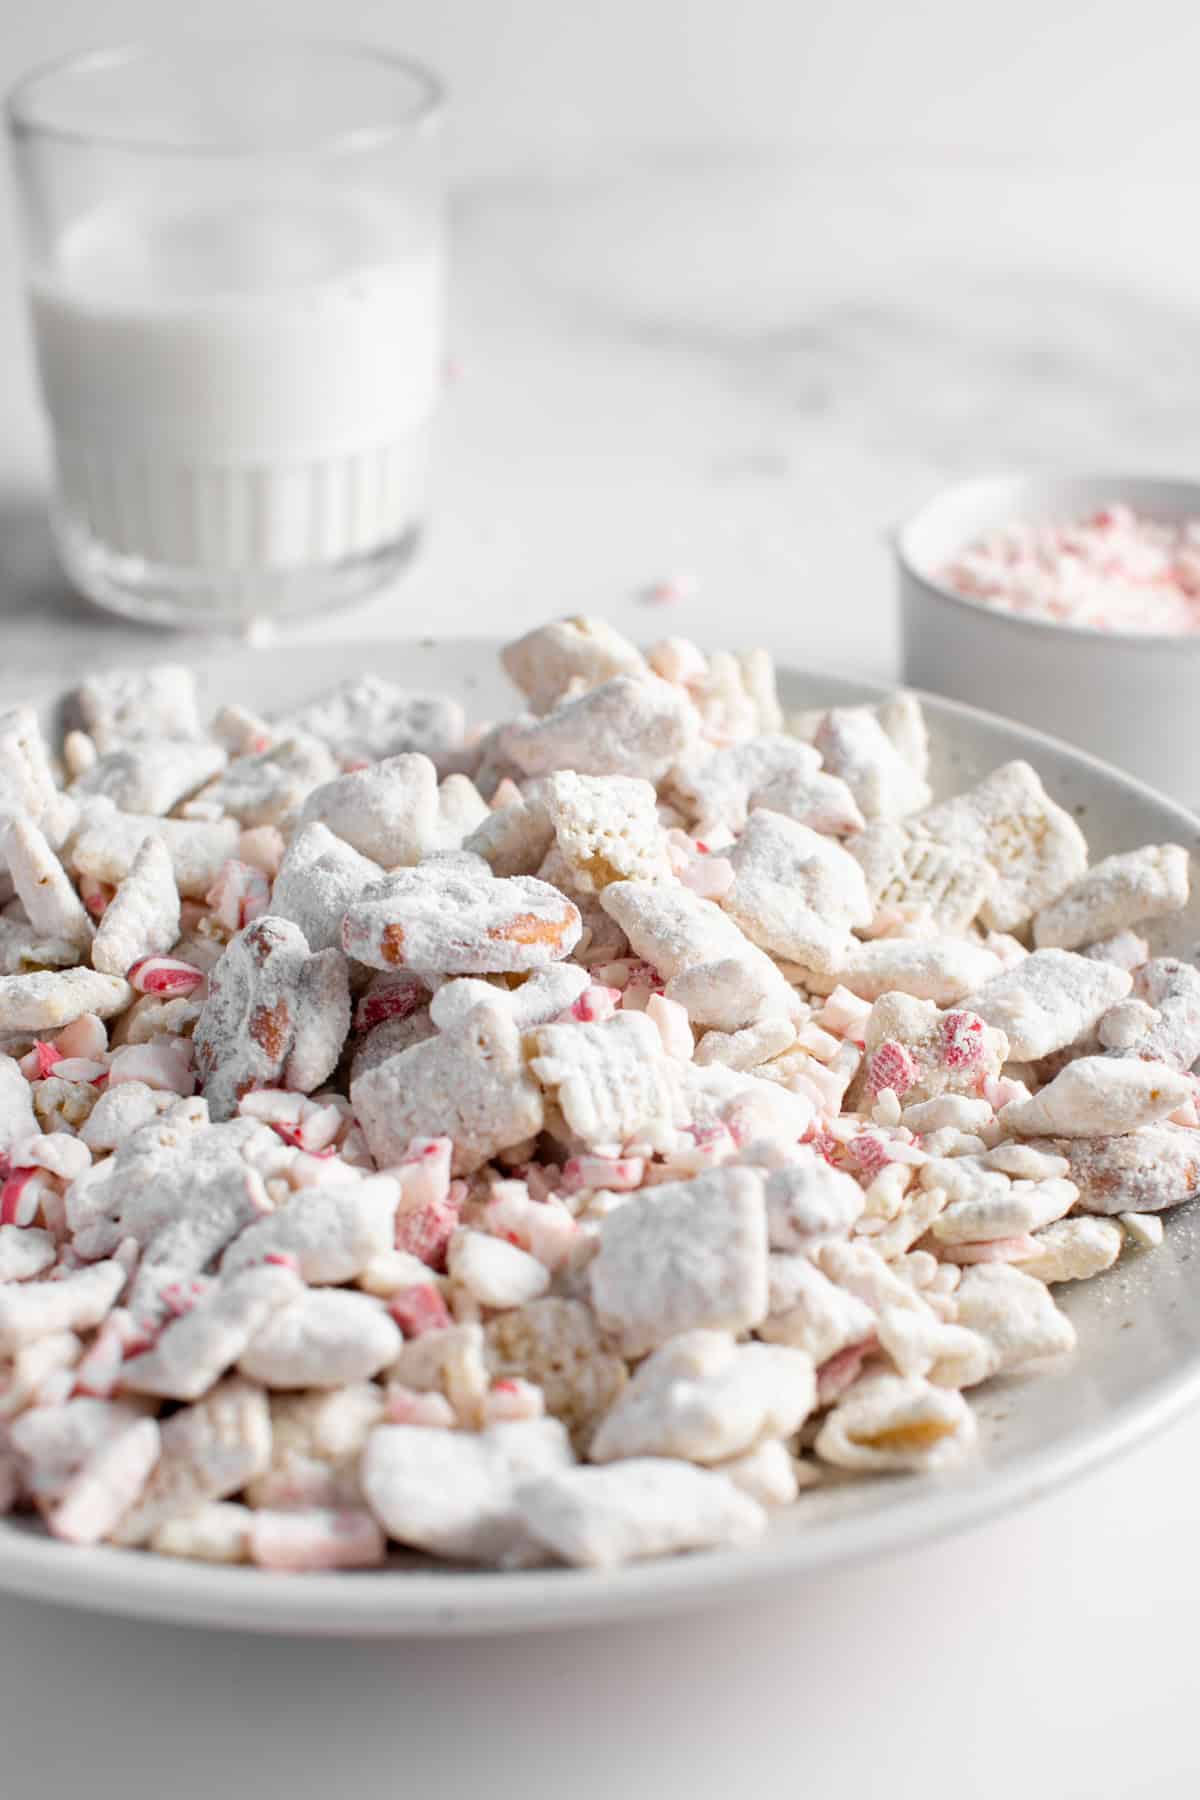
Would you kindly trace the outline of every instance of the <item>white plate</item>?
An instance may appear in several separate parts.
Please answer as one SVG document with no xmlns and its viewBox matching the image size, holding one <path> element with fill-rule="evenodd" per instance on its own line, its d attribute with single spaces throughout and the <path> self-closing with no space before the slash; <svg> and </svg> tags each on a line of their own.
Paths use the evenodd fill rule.
<svg viewBox="0 0 1200 1800">
<path fill-rule="evenodd" d="M 980 1454 L 964 1469 L 941 1478 L 892 1477 L 817 1490 L 780 1515 L 758 1547 L 635 1565 L 611 1574 L 562 1570 L 502 1574 L 446 1569 L 420 1558 L 398 1556 L 388 1571 L 301 1576 L 212 1567 L 111 1548 L 83 1550 L 58 1545 L 28 1523 L 0 1520 L 0 1586 L 46 1599 L 143 1617 L 282 1633 L 401 1636 L 483 1633 L 618 1620 L 681 1609 L 752 1586 L 863 1560 L 962 1529 L 1035 1499 L 1159 1429 L 1200 1396 L 1200 1211 L 1184 1207 L 1170 1217 L 1165 1245 L 1149 1254 L 1128 1254 L 1113 1272 L 1058 1294 L 1080 1333 L 1078 1351 L 1032 1375 L 995 1381 L 971 1396 L 983 1430 Z M 931 697 L 926 702 L 936 746 L 934 780 L 938 795 L 964 787 L 1004 760 L 1023 755 L 1037 766 L 1052 794 L 1078 815 L 1095 855 L 1170 838 L 1200 848 L 1200 823 L 1176 806 L 1079 751 L 966 707 Z M 367 669 L 415 686 L 461 694 L 476 719 L 512 708 L 491 643 L 467 641 L 321 646 L 234 653 L 200 665 L 207 695 L 272 711 L 291 706 L 348 674 Z M 797 706 L 870 699 L 879 691 L 839 677 L 793 673 L 783 679 L 785 702 Z M 1155 949 L 1194 958 L 1200 934 L 1199 894 L 1186 912 L 1152 935 Z M 161 641 L 148 640 L 146 661 L 162 659 Z"/>
</svg>

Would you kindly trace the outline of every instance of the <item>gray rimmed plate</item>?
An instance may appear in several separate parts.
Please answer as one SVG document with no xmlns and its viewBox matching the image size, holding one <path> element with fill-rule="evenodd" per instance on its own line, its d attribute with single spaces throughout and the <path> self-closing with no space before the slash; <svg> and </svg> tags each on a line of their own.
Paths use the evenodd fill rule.
<svg viewBox="0 0 1200 1800">
<path fill-rule="evenodd" d="M 1170 1214 L 1165 1244 L 1151 1253 L 1128 1252 L 1114 1271 L 1058 1295 L 1080 1333 L 1077 1353 L 1024 1376 L 997 1380 L 971 1395 L 981 1426 L 981 1451 L 967 1467 L 939 1478 L 900 1477 L 830 1486 L 804 1494 L 795 1507 L 776 1515 L 768 1536 L 756 1547 L 635 1565 L 610 1574 L 568 1570 L 497 1573 L 445 1568 L 423 1558 L 400 1556 L 384 1571 L 295 1576 L 184 1563 L 135 1551 L 70 1548 L 24 1520 L 0 1520 L 0 1587 L 32 1596 L 134 1616 L 279 1633 L 360 1636 L 413 1636 L 525 1631 L 557 1625 L 607 1622 L 680 1610 L 738 1590 L 861 1561 L 968 1527 L 1037 1498 L 1158 1430 L 1200 1396 L 1200 1208 Z M 961 789 L 1003 761 L 1022 756 L 1036 765 L 1051 793 L 1078 816 L 1095 856 L 1169 838 L 1200 850 L 1200 822 L 1166 799 L 1081 752 L 987 714 L 930 696 L 925 701 L 934 741 L 933 781 L 938 796 Z M 512 696 L 498 668 L 495 644 L 480 639 L 232 651 L 196 662 L 208 702 L 233 700 L 267 713 L 289 708 L 348 675 L 370 670 L 410 685 L 459 695 L 476 721 L 512 710 Z M 870 700 L 881 690 L 839 677 L 789 669 L 780 679 L 786 705 L 797 707 Z M 1200 892 L 1185 912 L 1151 932 L 1154 949 L 1194 959 L 1200 942 Z M 146 662 L 171 657 L 162 640 L 147 640 Z M 41 699 L 47 723 L 58 719 L 53 695 Z M 0 682 L 0 700 L 29 697 Z"/>
</svg>

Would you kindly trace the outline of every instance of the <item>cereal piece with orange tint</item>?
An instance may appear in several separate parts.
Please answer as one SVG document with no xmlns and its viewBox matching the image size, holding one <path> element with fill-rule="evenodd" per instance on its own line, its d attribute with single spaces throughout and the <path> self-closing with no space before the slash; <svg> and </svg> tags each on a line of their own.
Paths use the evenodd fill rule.
<svg viewBox="0 0 1200 1800">
<path fill-rule="evenodd" d="M 1125 1135 L 1033 1140 L 1038 1146 L 1068 1159 L 1070 1178 L 1079 1188 L 1078 1211 L 1110 1215 L 1128 1211 L 1157 1212 L 1200 1195 L 1200 1135 L 1193 1129 L 1168 1123 L 1147 1125 Z"/>
<path fill-rule="evenodd" d="M 517 973 L 538 968 L 568 955 L 578 941 L 582 927 L 578 909 L 554 887 L 533 877 L 494 878 L 484 866 L 448 859 L 431 861 L 416 869 L 398 871 L 368 886 L 346 912 L 342 941 L 347 954 L 381 970 L 405 968 L 445 975 Z"/>
<path fill-rule="evenodd" d="M 878 1375 L 856 1383 L 828 1414 L 815 1440 L 815 1453 L 823 1461 L 848 1470 L 870 1472 L 941 1469 L 961 1460 L 975 1444 L 977 1431 L 974 1417 L 960 1393 L 914 1376 Z"/>
</svg>

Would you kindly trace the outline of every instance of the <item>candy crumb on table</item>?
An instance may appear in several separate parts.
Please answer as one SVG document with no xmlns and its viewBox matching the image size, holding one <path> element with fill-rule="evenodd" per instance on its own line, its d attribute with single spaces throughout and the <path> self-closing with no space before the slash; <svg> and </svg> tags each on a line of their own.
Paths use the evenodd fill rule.
<svg viewBox="0 0 1200 1800">
<path fill-rule="evenodd" d="M 523 702 L 512 718 L 469 728 L 458 703 L 366 675 L 277 720 L 229 706 L 203 721 L 189 671 L 173 666 L 96 676 L 76 696 L 84 728 L 49 746 L 30 707 L 0 708 L 0 1510 L 36 1515 L 56 1538 L 284 1572 L 378 1567 L 392 1545 L 487 1567 L 594 1566 L 750 1541 L 826 1479 L 946 1469 L 974 1454 L 972 1391 L 995 1375 L 1072 1351 L 1076 1335 L 1053 1290 L 1155 1250 L 1164 1211 L 1200 1189 L 1200 972 L 1149 950 L 1142 929 L 1188 903 L 1189 854 L 1167 842 L 1093 860 L 1079 825 L 1021 760 L 935 800 L 925 719 L 912 695 L 785 718 L 765 654 L 706 653 L 679 636 L 641 650 L 598 620 L 572 617 L 534 630 L 502 653 Z M 1050 568 L 1074 533 L 1099 580 L 1101 540 L 1120 543 L 1121 584 L 1150 529 L 1116 513 L 1014 555 Z M 1187 535 L 1153 545 L 1174 571 L 1194 553 Z"/>
<path fill-rule="evenodd" d="M 1036 523 L 1017 520 L 987 532 L 957 555 L 939 574 L 940 581 L 960 595 L 1023 616 L 1058 623 L 1122 633 L 1186 634 L 1200 630 L 1200 519 L 1168 523 L 1140 515 L 1127 505 L 1114 503 L 1085 518 L 1069 522 Z"/>
</svg>

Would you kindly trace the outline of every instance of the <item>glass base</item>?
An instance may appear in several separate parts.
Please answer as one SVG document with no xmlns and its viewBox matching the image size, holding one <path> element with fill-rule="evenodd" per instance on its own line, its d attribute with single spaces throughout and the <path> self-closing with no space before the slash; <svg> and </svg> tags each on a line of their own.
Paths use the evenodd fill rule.
<svg viewBox="0 0 1200 1800">
<path fill-rule="evenodd" d="M 140 622 L 184 631 L 228 631 L 336 611 L 359 604 L 382 590 L 410 564 L 425 534 L 422 522 L 416 520 L 398 537 L 371 550 L 331 562 L 292 568 L 200 569 L 161 564 L 118 553 L 58 513 L 53 520 L 55 542 L 65 570 L 74 585 L 96 606 Z"/>
</svg>

